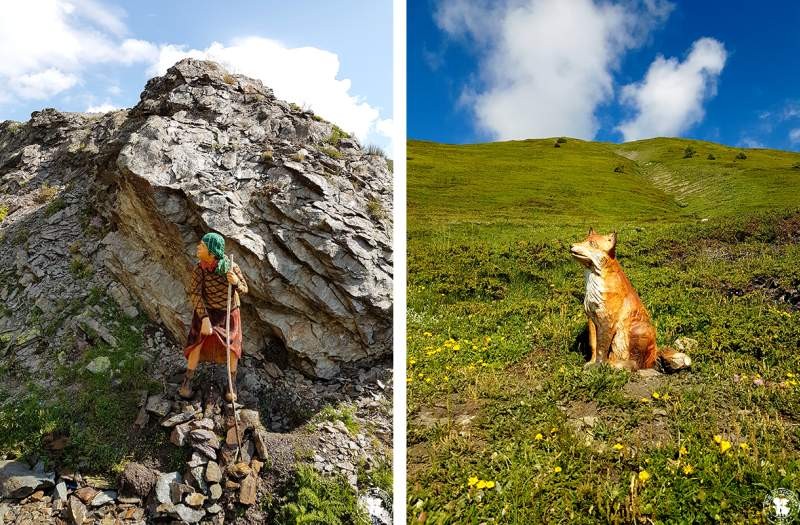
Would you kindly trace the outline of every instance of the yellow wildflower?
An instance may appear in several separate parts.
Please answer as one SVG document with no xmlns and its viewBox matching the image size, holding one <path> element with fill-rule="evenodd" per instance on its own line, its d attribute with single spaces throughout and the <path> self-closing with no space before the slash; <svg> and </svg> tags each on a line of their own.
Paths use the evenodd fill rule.
<svg viewBox="0 0 800 525">
<path fill-rule="evenodd" d="M 644 398 L 640 398 L 640 402 L 643 403 L 649 403 L 650 401 L 649 399 L 642 397 Z"/>
<path fill-rule="evenodd" d="M 407 377 L 406 380 L 407 383 L 411 383 L 413 380 L 413 378 L 411 377 Z"/>
<path fill-rule="evenodd" d="M 552 427 L 550 431 L 551 434 L 554 434 L 558 432 L 558 428 L 556 427 Z"/>
<path fill-rule="evenodd" d="M 720 444 L 720 450 L 723 454 L 724 453 L 731 448 L 731 444 L 730 441 L 724 440 L 722 440 Z"/>
<path fill-rule="evenodd" d="M 455 351 L 461 350 L 459 349 L 461 348 L 460 344 L 456 344 L 451 348 Z"/>
<path fill-rule="evenodd" d="M 747 443 L 743 442 L 742 441 L 739 446 L 741 450 L 746 452 L 747 451 L 749 450 L 749 446 Z"/>
<path fill-rule="evenodd" d="M 652 394 L 652 396 L 654 399 L 658 399 L 660 398 L 660 394 L 656 391 L 655 390 Z"/>
<path fill-rule="evenodd" d="M 662 396 L 662 400 L 665 401 L 669 400 L 670 397 L 668 393 L 666 393 Z"/>
<path fill-rule="evenodd" d="M 681 446 L 678 454 L 682 456 L 687 454 L 688 453 L 687 449 L 683 446 Z"/>
<path fill-rule="evenodd" d="M 479 480 L 477 483 L 476 487 L 479 489 L 487 488 L 486 487 L 486 483 L 488 483 L 484 480 Z"/>
<path fill-rule="evenodd" d="M 558 473 L 562 472 L 562 468 L 560 466 L 556 466 L 554 469 L 554 473 Z"/>
<path fill-rule="evenodd" d="M 646 470 L 643 470 L 639 472 L 638 477 L 639 481 L 643 483 L 644 483 L 650 479 L 651 477 L 650 473 Z"/>
<path fill-rule="evenodd" d="M 535 440 L 541 440 L 543 439 L 543 435 L 541 433 L 537 433 L 535 437 Z"/>
<path fill-rule="evenodd" d="M 422 334 L 427 337 L 431 337 L 433 333 L 426 331 Z"/>
<path fill-rule="evenodd" d="M 722 436 L 720 435 L 715 435 L 713 438 L 714 442 L 718 444 L 720 444 L 722 440 Z"/>
<path fill-rule="evenodd" d="M 625 447 L 620 443 L 617 443 L 611 447 L 615 450 L 620 451 Z"/>
<path fill-rule="evenodd" d="M 495 484 L 495 482 L 493 481 L 486 481 L 486 488 L 490 488 L 488 489 L 494 488 Z"/>
<path fill-rule="evenodd" d="M 683 473 L 686 475 L 691 475 L 693 472 L 694 474 L 694 467 L 690 464 L 688 464 L 683 467 Z"/>
<path fill-rule="evenodd" d="M 477 478 L 479 477 L 473 476 L 468 479 L 468 486 L 472 486 L 478 483 L 479 479 Z"/>
</svg>

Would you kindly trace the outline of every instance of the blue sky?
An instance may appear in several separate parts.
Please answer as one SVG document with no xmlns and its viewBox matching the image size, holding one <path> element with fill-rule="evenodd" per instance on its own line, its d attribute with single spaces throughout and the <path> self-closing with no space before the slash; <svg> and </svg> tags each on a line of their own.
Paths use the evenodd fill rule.
<svg viewBox="0 0 800 525">
<path fill-rule="evenodd" d="M 612 142 L 657 136 L 683 136 L 738 146 L 800 150 L 800 2 L 686 1 L 643 0 L 602 2 L 590 0 L 510 0 L 494 2 L 421 0 L 408 5 L 408 137 L 454 143 L 566 135 Z"/>
<path fill-rule="evenodd" d="M 391 152 L 392 102 L 392 0 L 293 1 L 204 1 L 34 0 L 4 5 L 0 19 L 0 119 L 27 120 L 31 112 L 48 106 L 67 111 L 104 110 L 135 105 L 147 79 L 186 55 L 216 59 L 234 71 L 263 79 L 280 97 L 304 105 L 361 137 L 363 142 L 378 144 Z"/>
</svg>

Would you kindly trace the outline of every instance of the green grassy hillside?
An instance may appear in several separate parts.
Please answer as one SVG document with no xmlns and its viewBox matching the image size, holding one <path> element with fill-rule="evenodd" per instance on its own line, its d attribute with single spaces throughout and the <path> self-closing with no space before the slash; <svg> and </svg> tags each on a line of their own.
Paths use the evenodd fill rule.
<svg viewBox="0 0 800 525">
<path fill-rule="evenodd" d="M 409 522 L 442 523 L 640 522 L 709 523 L 764 523 L 762 501 L 771 488 L 800 488 L 800 161 L 800 154 L 769 150 L 737 149 L 701 141 L 654 139 L 622 144 L 603 144 L 570 139 L 554 148 L 555 139 L 458 146 L 408 141 L 408 277 Z M 654 318 L 660 346 L 684 336 L 696 341 L 691 372 L 652 378 L 602 368 L 584 371 L 583 270 L 569 257 L 568 244 L 584 237 L 589 224 L 601 231 L 619 231 L 618 258 Z"/>
</svg>

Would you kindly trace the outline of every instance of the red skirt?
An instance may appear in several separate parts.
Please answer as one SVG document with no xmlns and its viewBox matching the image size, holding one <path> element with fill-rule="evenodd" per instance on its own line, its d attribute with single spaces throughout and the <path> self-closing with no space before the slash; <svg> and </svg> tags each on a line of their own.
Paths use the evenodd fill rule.
<svg viewBox="0 0 800 525">
<path fill-rule="evenodd" d="M 207 308 L 212 328 L 212 333 L 206 336 L 201 335 L 202 318 L 194 311 L 191 327 L 184 350 L 184 355 L 187 359 L 189 354 L 200 345 L 200 352 L 199 362 L 227 363 L 226 350 L 226 329 L 225 325 L 226 309 L 213 309 Z M 230 315 L 230 346 L 231 352 L 237 359 L 241 358 L 242 337 L 239 308 L 235 308 Z"/>
</svg>

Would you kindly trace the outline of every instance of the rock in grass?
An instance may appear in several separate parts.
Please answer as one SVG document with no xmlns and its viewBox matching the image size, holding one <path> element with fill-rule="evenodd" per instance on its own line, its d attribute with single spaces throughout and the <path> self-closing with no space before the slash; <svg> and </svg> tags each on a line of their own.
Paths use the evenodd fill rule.
<svg viewBox="0 0 800 525">
<path fill-rule="evenodd" d="M 167 399 L 160 395 L 156 394 L 148 397 L 146 405 L 146 410 L 149 412 L 154 413 L 162 417 L 166 416 L 170 409 L 171 405 L 171 401 Z"/>
<path fill-rule="evenodd" d="M 674 341 L 674 345 L 675 349 L 681 352 L 687 353 L 692 353 L 697 349 L 699 344 L 697 340 L 692 338 L 686 337 L 679 337 Z"/>
<path fill-rule="evenodd" d="M 99 356 L 94 359 L 86 366 L 86 370 L 94 374 L 98 374 L 106 372 L 111 366 L 110 359 L 106 356 Z"/>
</svg>

